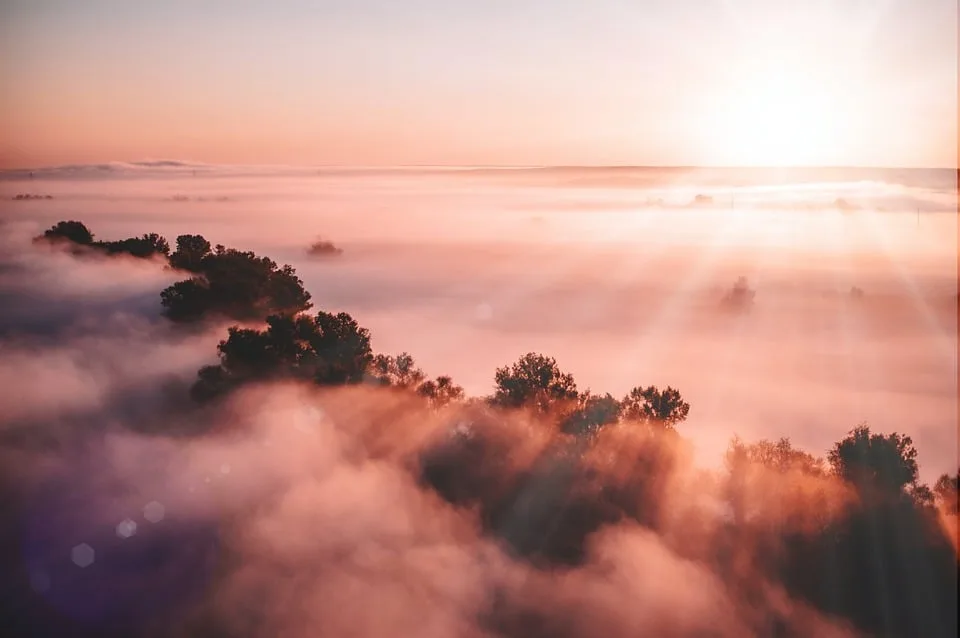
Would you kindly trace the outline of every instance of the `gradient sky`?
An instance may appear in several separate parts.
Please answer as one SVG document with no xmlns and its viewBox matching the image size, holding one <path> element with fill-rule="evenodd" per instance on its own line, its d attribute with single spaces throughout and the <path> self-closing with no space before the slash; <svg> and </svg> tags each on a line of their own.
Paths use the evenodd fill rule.
<svg viewBox="0 0 960 638">
<path fill-rule="evenodd" d="M 781 164 L 953 167 L 957 166 L 957 6 L 955 0 L 506 0 L 334 0 L 255 2 L 240 0 L 4 0 L 0 12 L 0 166 L 13 167 L 159 158 L 232 163 L 334 164 L 644 164 L 648 165 Z"/>
</svg>

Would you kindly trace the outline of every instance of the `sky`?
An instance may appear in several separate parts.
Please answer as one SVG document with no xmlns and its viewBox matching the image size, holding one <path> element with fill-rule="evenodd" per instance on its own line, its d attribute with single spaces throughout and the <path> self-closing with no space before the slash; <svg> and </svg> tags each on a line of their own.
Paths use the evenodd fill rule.
<svg viewBox="0 0 960 638">
<path fill-rule="evenodd" d="M 957 6 L 955 0 L 697 0 L 602 0 L 562 3 L 545 0 L 423 0 L 277 1 L 5 0 L 0 11 L 0 168 L 163 158 L 241 164 L 376 165 L 828 165 L 957 167 Z"/>
</svg>

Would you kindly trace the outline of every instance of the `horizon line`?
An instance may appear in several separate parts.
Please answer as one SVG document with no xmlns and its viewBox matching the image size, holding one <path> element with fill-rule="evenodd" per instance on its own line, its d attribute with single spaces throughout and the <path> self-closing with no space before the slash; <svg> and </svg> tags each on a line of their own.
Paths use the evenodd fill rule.
<svg viewBox="0 0 960 638">
<path fill-rule="evenodd" d="M 773 170 L 808 170 L 812 169 L 853 170 L 960 170 L 960 166 L 921 166 L 800 164 L 796 165 L 704 164 L 480 164 L 340 164 L 232 163 L 216 163 L 187 160 L 161 159 L 141 159 L 137 160 L 111 160 L 99 162 L 54 164 L 50 165 L 0 168 L 0 172 L 8 173 L 46 171 L 60 169 L 106 167 L 119 165 L 136 166 L 144 168 L 218 168 L 251 168 L 255 167 L 272 168 L 345 170 L 388 170 L 417 169 L 461 170 L 618 170 L 641 169 L 682 170 L 711 169 Z"/>
</svg>

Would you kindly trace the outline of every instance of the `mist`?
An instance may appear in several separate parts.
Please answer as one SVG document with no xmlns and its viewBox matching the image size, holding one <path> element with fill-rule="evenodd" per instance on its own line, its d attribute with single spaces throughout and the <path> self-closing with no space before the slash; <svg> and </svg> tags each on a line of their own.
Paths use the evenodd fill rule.
<svg viewBox="0 0 960 638">
<path fill-rule="evenodd" d="M 737 489 L 762 514 L 730 549 L 722 467 L 730 438 L 789 440 L 798 448 L 821 457 L 856 425 L 911 435 L 926 484 L 957 469 L 957 194 L 937 175 L 771 178 L 691 172 L 680 177 L 610 172 L 320 171 L 151 163 L 6 174 L 0 182 L 3 257 L 0 261 L 0 453 L 11 515 L 2 557 L 13 569 L 9 601 L 25 620 L 13 627 L 86 635 L 359 636 L 745 636 L 778 635 L 859 636 L 854 623 L 799 599 L 751 558 L 782 542 L 769 529 L 804 531 L 837 518 L 855 496 L 835 477 L 780 479 L 761 469 Z M 675 439 L 652 439 L 619 425 L 601 433 L 589 451 L 557 435 L 548 417 L 524 411 L 496 416 L 470 403 L 432 411 L 408 394 L 363 386 L 323 389 L 276 381 L 244 387 L 222 404 L 194 407 L 187 392 L 201 366 L 217 363 L 217 345 L 236 322 L 211 322 L 185 331 L 162 318 L 159 291 L 183 277 L 160 259 L 78 256 L 29 241 L 57 221 L 76 219 L 109 241 L 156 231 L 170 240 L 187 233 L 293 265 L 318 310 L 348 313 L 371 332 L 377 353 L 411 352 L 428 375 L 450 375 L 471 397 L 491 394 L 495 369 L 530 351 L 548 353 L 585 388 L 621 396 L 637 385 L 679 387 L 692 408 Z M 720 301 L 741 276 L 756 294 L 749 313 L 723 313 Z M 612 491 L 640 512 L 628 517 L 594 509 L 594 495 Z M 333 242 L 343 254 L 317 259 L 306 252 L 317 237 Z M 74 553 L 82 543 L 94 551 L 91 565 L 78 571 Z M 20 193 L 52 199 L 13 199 Z"/>
<path fill-rule="evenodd" d="M 807 449 L 823 450 L 853 424 L 864 420 L 883 429 L 909 428 L 925 461 L 923 471 L 927 479 L 955 464 L 956 320 L 956 215 L 928 212 L 764 210 L 713 205 L 678 210 L 642 206 L 610 212 L 581 201 L 594 187 L 547 187 L 507 169 L 482 178 L 471 171 L 319 174 L 307 176 L 278 169 L 254 180 L 238 169 L 151 164 L 134 171 L 116 169 L 120 177 L 86 179 L 55 177 L 0 181 L 3 199 L 28 192 L 54 195 L 54 200 L 3 203 L 4 216 L 24 238 L 60 219 L 81 219 L 108 240 L 153 231 L 170 238 L 182 233 L 201 233 L 214 242 L 254 251 L 294 265 L 321 309 L 348 311 L 375 334 L 375 348 L 384 352 L 410 351 L 428 372 L 450 374 L 471 394 L 486 393 L 493 368 L 529 350 L 550 352 L 585 385 L 619 393 L 648 378 L 681 387 L 699 408 L 691 417 L 705 461 L 719 451 L 733 430 L 749 436 L 791 436 Z M 37 282 L 58 276 L 58 296 L 73 308 L 80 295 L 86 313 L 104 297 L 124 295 L 124 312 L 155 317 L 156 291 L 175 278 L 148 264 L 66 266 L 63 255 L 31 259 L 34 272 L 5 271 L 4 293 L 28 285 L 35 306 Z M 919 183 L 857 182 L 788 181 L 773 192 L 781 199 L 800 196 L 830 202 L 834 194 L 859 190 L 895 202 L 903 192 L 922 191 L 931 203 L 952 197 L 935 179 L 922 173 Z M 644 200 L 649 192 L 672 192 L 678 201 L 693 192 L 754 191 L 762 186 L 735 186 L 745 178 L 732 169 L 725 187 L 714 173 L 693 173 L 638 189 L 619 171 L 620 188 L 607 188 L 600 195 Z M 714 313 L 717 301 L 739 276 L 745 276 L 757 294 L 754 312 L 731 320 Z M 3 321 L 39 322 L 57 312 L 51 300 L 40 314 L 19 303 L 7 303 Z M 317 235 L 345 250 L 337 260 L 311 260 L 304 252 Z M 538 219 L 515 208 L 531 201 L 545 202 Z M 102 271 L 102 290 L 83 280 L 87 268 Z M 570 171 L 558 174 L 589 179 L 607 174 Z M 211 201 L 165 202 L 174 194 Z M 865 292 L 860 301 L 849 297 L 853 286 Z M 133 291 L 140 278 L 142 297 Z"/>
</svg>

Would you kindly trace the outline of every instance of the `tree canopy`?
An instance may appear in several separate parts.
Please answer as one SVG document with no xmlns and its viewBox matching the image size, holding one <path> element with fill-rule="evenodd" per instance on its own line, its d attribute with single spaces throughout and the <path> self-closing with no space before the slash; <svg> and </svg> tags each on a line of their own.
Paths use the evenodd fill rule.
<svg viewBox="0 0 960 638">
<path fill-rule="evenodd" d="M 645 388 L 635 387 L 620 402 L 622 416 L 626 420 L 640 422 L 667 428 L 673 428 L 679 423 L 685 421 L 689 413 L 690 405 L 682 399 L 679 391 L 669 386 L 662 391 L 655 386 L 649 386 Z"/>
<path fill-rule="evenodd" d="M 573 376 L 560 370 L 554 358 L 530 352 L 524 355 L 516 362 L 509 366 L 498 368 L 495 373 L 495 392 L 492 402 L 496 405 L 513 408 L 530 407 L 541 413 L 547 412 L 558 402 L 569 402 L 578 400 L 579 394 Z"/>
<path fill-rule="evenodd" d="M 825 465 L 823 460 L 793 446 L 789 438 L 783 437 L 776 441 L 762 439 L 749 445 L 736 435 L 731 441 L 725 454 L 724 460 L 728 470 L 732 472 L 738 470 L 745 464 L 754 464 L 778 473 L 783 474 L 793 471 L 798 471 L 804 474 L 821 476 L 825 474 Z"/>
<path fill-rule="evenodd" d="M 202 235 L 179 235 L 176 240 L 176 250 L 169 256 L 170 267 L 195 273 L 201 273 L 203 260 L 211 254 L 211 244 Z"/>
<path fill-rule="evenodd" d="M 960 503 L 958 503 L 958 491 L 960 491 L 960 468 L 955 475 L 943 473 L 937 480 L 932 491 L 938 506 L 947 512 L 956 513 L 960 510 Z"/>
<path fill-rule="evenodd" d="M 139 258 L 148 258 L 158 255 L 168 256 L 170 247 L 166 239 L 154 232 L 137 237 L 114 241 L 93 243 L 93 246 L 109 255 L 124 254 Z"/>
<path fill-rule="evenodd" d="M 167 239 L 155 233 L 146 234 L 142 236 L 112 241 L 94 241 L 94 235 L 81 221 L 60 221 L 41 235 L 34 238 L 34 242 L 46 242 L 62 244 L 71 244 L 78 248 L 87 249 L 91 252 L 98 252 L 108 255 L 119 255 L 124 254 L 139 258 L 150 258 L 156 255 L 168 256 L 170 249 Z"/>
<path fill-rule="evenodd" d="M 592 434 L 602 427 L 622 420 L 656 427 L 660 429 L 670 429 L 687 418 L 690 407 L 677 390 L 669 386 L 661 391 L 655 386 L 633 388 L 621 401 L 608 394 L 598 395 L 588 390 L 580 392 L 572 375 L 561 371 L 555 358 L 531 352 L 524 355 L 515 363 L 495 370 L 495 391 L 491 401 L 493 405 L 509 408 L 531 408 L 539 414 L 555 413 L 560 415 L 561 429 L 572 434 Z"/>
<path fill-rule="evenodd" d="M 836 475 L 859 488 L 877 493 L 898 494 L 917 484 L 918 476 L 917 452 L 910 437 L 895 432 L 887 435 L 872 433 L 866 424 L 861 424 L 851 430 L 845 438 L 835 444 L 828 456 L 829 462 Z"/>
<path fill-rule="evenodd" d="M 172 266 L 195 273 L 191 278 L 175 283 L 160 293 L 165 316 L 177 322 L 193 321 L 212 316 L 220 316 L 240 320 L 261 320 L 272 314 L 294 314 L 312 308 L 311 295 L 305 289 L 294 268 L 289 265 L 279 266 L 269 258 L 257 256 L 254 252 L 229 249 L 219 245 L 211 252 L 207 241 L 201 235 L 178 236 L 177 249 L 170 257 Z"/>
<path fill-rule="evenodd" d="M 94 235 L 82 222 L 74 220 L 69 221 L 60 221 L 47 230 L 41 235 L 34 238 L 35 242 L 39 241 L 58 242 L 70 242 L 80 245 L 91 245 L 94 241 Z"/>
<path fill-rule="evenodd" d="M 218 365 L 201 368 L 192 391 L 194 398 L 203 401 L 222 395 L 244 383 L 272 379 L 297 379 L 323 385 L 355 384 L 362 382 L 372 359 L 369 331 L 362 327 L 348 314 L 343 312 L 335 314 L 320 312 L 314 316 L 270 315 L 265 330 L 231 327 L 227 339 L 220 342 L 218 349 L 220 361 Z"/>
</svg>

